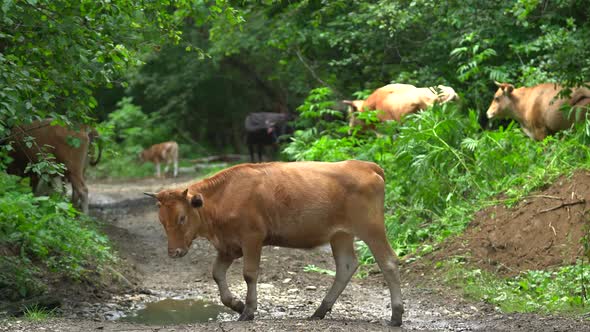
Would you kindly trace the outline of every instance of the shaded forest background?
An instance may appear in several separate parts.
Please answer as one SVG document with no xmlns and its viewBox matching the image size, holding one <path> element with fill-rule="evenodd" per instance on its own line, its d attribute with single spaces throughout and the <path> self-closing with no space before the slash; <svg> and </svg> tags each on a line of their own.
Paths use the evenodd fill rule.
<svg viewBox="0 0 590 332">
<path fill-rule="evenodd" d="M 497 2 L 468 0 L 437 3 L 430 1 L 288 1 L 236 2 L 231 5 L 239 10 L 245 21 L 237 27 L 224 20 L 204 21 L 186 18 L 182 26 L 182 42 L 177 45 L 163 45 L 145 58 L 146 64 L 127 77 L 130 86 L 95 90 L 97 102 L 96 116 L 103 121 L 122 97 L 127 96 L 147 114 L 156 119 L 160 128 L 170 128 L 170 133 L 160 132 L 160 136 L 173 137 L 183 143 L 196 143 L 216 151 L 244 151 L 243 120 L 250 111 L 295 112 L 311 89 L 318 87 L 331 87 L 335 103 L 341 99 L 354 99 L 375 88 L 391 82 L 409 83 L 417 86 L 450 85 L 461 94 L 464 109 L 473 108 L 484 114 L 495 90 L 494 80 L 511 82 L 517 86 L 556 81 L 572 85 L 587 80 L 590 75 L 590 27 L 588 17 L 590 10 L 584 1 L 519 1 Z M 203 50 L 205 54 L 185 51 L 187 43 Z"/>
</svg>

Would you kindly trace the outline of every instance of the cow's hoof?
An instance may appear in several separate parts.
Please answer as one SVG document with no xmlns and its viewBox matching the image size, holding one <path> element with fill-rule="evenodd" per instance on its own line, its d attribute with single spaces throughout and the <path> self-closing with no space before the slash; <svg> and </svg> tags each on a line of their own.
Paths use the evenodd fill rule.
<svg viewBox="0 0 590 332">
<path fill-rule="evenodd" d="M 323 301 L 322 303 L 314 313 L 309 319 L 312 320 L 316 320 L 323 319 L 325 316 L 327 312 L 331 310 Z"/>
<path fill-rule="evenodd" d="M 242 314 L 245 308 L 245 306 L 243 302 L 238 300 L 234 302 L 233 302 L 231 306 L 231 309 L 238 313 Z"/>
<path fill-rule="evenodd" d="M 392 316 L 392 320 L 389 323 L 390 326 L 396 327 L 400 327 L 402 325 L 402 321 L 401 317 L 394 319 Z"/>
<path fill-rule="evenodd" d="M 254 316 L 254 314 L 252 313 L 248 313 L 244 312 L 239 316 L 238 321 L 249 321 L 253 320 Z"/>
<path fill-rule="evenodd" d="M 319 320 L 324 319 L 325 315 L 326 315 L 326 311 L 324 310 L 319 310 L 322 308 L 318 308 L 314 314 L 310 317 L 309 316 L 309 320 Z"/>
<path fill-rule="evenodd" d="M 402 316 L 404 311 L 403 307 L 400 303 L 399 305 L 393 305 L 392 307 L 392 311 L 391 320 L 389 325 L 393 326 L 398 327 L 402 325 Z"/>
</svg>

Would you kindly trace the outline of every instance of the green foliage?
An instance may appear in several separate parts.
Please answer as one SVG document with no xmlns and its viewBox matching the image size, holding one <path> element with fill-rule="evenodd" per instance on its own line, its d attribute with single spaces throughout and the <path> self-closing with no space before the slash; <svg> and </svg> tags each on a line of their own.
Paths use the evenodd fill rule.
<svg viewBox="0 0 590 332">
<path fill-rule="evenodd" d="M 26 320 L 33 321 L 41 321 L 46 320 L 55 316 L 55 314 L 54 310 L 49 310 L 45 308 L 41 307 L 37 305 L 34 305 L 30 307 L 26 307 L 23 313 L 25 315 L 23 315 Z"/>
<path fill-rule="evenodd" d="M 35 119 L 51 117 L 68 124 L 75 119 L 79 124 L 92 121 L 92 110 L 99 104 L 93 94 L 96 88 L 127 84 L 121 81 L 122 76 L 143 63 L 144 54 L 160 49 L 165 44 L 182 44 L 183 50 L 195 51 L 202 56 L 202 49 L 182 37 L 182 31 L 178 28 L 187 19 L 201 22 L 219 19 L 229 26 L 240 23 L 239 15 L 225 0 L 207 1 L 147 1 L 123 0 L 118 2 L 86 0 L 0 0 L 0 74 L 0 137 L 4 138 L 14 125 L 30 122 Z"/>
<path fill-rule="evenodd" d="M 329 275 L 330 276 L 335 276 L 336 274 L 336 272 L 332 270 L 321 268 L 316 266 L 312 264 L 308 265 L 306 265 L 303 270 L 305 272 L 312 272 Z"/>
<path fill-rule="evenodd" d="M 383 134 L 377 136 L 370 132 L 360 135 L 348 135 L 338 128 L 343 122 L 321 130 L 321 122 L 309 128 L 301 128 L 295 134 L 291 142 L 284 150 L 285 154 L 296 160 L 311 160 L 332 161 L 355 159 L 374 161 L 384 168 L 386 175 L 386 221 L 389 237 L 396 252 L 402 256 L 415 251 L 430 240 L 436 243 L 451 235 L 461 232 L 469 222 L 474 212 L 496 202 L 493 197 L 503 192 L 506 196 L 506 203 L 514 202 L 527 193 L 562 174 L 567 174 L 577 168 L 588 168 L 590 164 L 590 150 L 587 144 L 588 137 L 584 126 L 538 142 L 531 140 L 512 124 L 508 128 L 495 131 L 481 131 L 474 110 L 464 115 L 454 104 L 435 105 L 424 112 L 406 117 L 403 125 L 393 122 L 383 124 L 376 129 Z M 318 97 L 317 91 L 313 91 L 307 101 L 299 110 L 308 118 L 321 118 L 320 111 L 326 112 L 323 96 L 330 95 L 324 92 Z M 360 244 L 361 258 L 367 262 L 372 259 L 367 248 Z M 430 250 L 426 247 L 420 251 Z"/>
<path fill-rule="evenodd" d="M 500 279 L 490 273 L 479 269 L 471 270 L 466 267 L 460 262 L 455 262 L 443 264 L 448 270 L 446 274 L 446 281 L 456 285 L 463 289 L 467 296 L 477 299 L 481 299 L 498 306 L 505 312 L 580 313 L 587 312 L 588 295 L 586 291 L 590 277 L 590 268 L 587 263 L 579 262 L 577 264 L 548 271 L 526 271 L 513 278 Z"/>
<path fill-rule="evenodd" d="M 142 150 L 156 143 L 161 143 L 163 137 L 171 137 L 173 128 L 168 128 L 154 125 L 157 121 L 154 115 L 150 116 L 143 113 L 140 107 L 133 104 L 131 98 L 125 98 L 117 103 L 118 109 L 108 115 L 108 120 L 100 124 L 98 128 L 101 137 L 107 144 L 101 161 L 95 168 L 89 169 L 87 173 L 92 177 L 105 178 L 103 177 L 118 178 L 142 177 L 154 174 L 154 166 L 150 163 L 141 163 L 139 155 Z M 153 128 L 153 130 L 146 130 L 146 128 Z"/>
<path fill-rule="evenodd" d="M 0 293 L 4 299 L 15 299 L 36 294 L 45 290 L 44 281 L 40 277 L 40 272 L 47 271 L 54 274 L 76 280 L 84 279 L 89 271 L 101 268 L 102 264 L 113 261 L 109 243 L 106 237 L 97 232 L 91 220 L 83 215 L 79 215 L 72 205 L 59 196 L 50 197 L 44 196 L 35 197 L 26 183 L 21 183 L 19 178 L 0 173 L 0 224 L 0 248 L 3 254 L 0 261 Z"/>
</svg>

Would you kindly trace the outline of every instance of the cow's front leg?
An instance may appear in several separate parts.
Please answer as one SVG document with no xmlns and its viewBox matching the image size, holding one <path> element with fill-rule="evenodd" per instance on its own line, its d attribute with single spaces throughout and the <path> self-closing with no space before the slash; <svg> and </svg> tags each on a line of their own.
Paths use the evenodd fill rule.
<svg viewBox="0 0 590 332">
<path fill-rule="evenodd" d="M 213 277 L 218 286 L 221 300 L 224 305 L 241 314 L 244 310 L 244 303 L 236 298 L 234 296 L 229 289 L 226 278 L 226 272 L 233 262 L 233 259 L 229 257 L 222 254 L 218 254 L 214 262 L 213 267 Z"/>
<path fill-rule="evenodd" d="M 254 240 L 245 241 L 246 244 L 242 246 L 243 256 L 243 271 L 244 279 L 247 284 L 247 291 L 245 308 L 238 320 L 241 321 L 252 320 L 257 309 L 257 281 L 262 245 L 262 241 Z"/>
<path fill-rule="evenodd" d="M 156 162 L 156 174 L 157 178 L 160 178 L 161 172 L 160 163 L 158 162 Z"/>
</svg>

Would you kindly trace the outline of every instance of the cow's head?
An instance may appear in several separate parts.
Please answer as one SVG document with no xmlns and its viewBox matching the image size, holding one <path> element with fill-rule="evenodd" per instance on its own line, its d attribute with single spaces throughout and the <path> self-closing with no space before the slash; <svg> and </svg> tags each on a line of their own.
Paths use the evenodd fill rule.
<svg viewBox="0 0 590 332">
<path fill-rule="evenodd" d="M 165 230 L 168 241 L 168 257 L 175 258 L 183 257 L 188 251 L 192 242 L 196 235 L 201 224 L 200 214 L 195 209 L 203 206 L 203 198 L 201 194 L 192 195 L 188 193 L 188 189 L 182 191 L 181 189 L 160 191 L 159 193 L 145 193 L 145 194 L 158 200 L 159 212 L 159 219 Z"/>
<path fill-rule="evenodd" d="M 494 82 L 499 88 L 496 92 L 492 101 L 488 109 L 486 114 L 489 119 L 496 118 L 505 118 L 510 116 L 508 112 L 513 106 L 512 93 L 515 87 L 511 84 Z"/>
<path fill-rule="evenodd" d="M 452 87 L 442 85 L 438 85 L 436 89 L 437 90 L 437 100 L 442 104 L 452 101 L 457 101 L 460 99 L 458 95 Z"/>
<path fill-rule="evenodd" d="M 348 100 L 342 100 L 342 103 L 349 105 L 348 113 L 351 114 L 352 112 L 356 112 L 363 111 L 364 101 L 365 100 L 354 100 L 352 101 Z"/>
</svg>

